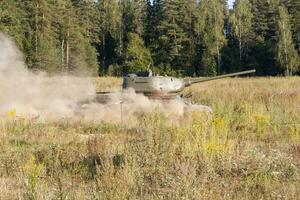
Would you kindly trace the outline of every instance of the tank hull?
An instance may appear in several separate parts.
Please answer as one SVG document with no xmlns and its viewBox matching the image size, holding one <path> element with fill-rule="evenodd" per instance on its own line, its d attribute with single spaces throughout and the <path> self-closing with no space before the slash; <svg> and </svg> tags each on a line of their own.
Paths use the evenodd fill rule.
<svg viewBox="0 0 300 200">
<path fill-rule="evenodd" d="M 168 107 L 167 106 L 173 102 L 171 101 L 181 102 L 181 106 L 182 104 L 184 109 L 184 114 L 185 116 L 190 114 L 194 112 L 202 112 L 211 113 L 213 112 L 211 107 L 205 105 L 192 103 L 189 99 L 183 98 L 181 96 L 177 95 L 171 95 L 159 93 L 153 94 L 146 94 L 140 93 L 146 98 L 150 101 L 156 102 L 160 103 L 160 105 Z M 128 104 L 132 105 L 130 106 L 135 106 L 135 102 L 134 104 L 135 99 L 126 92 L 122 95 L 123 92 L 118 93 L 102 92 L 97 92 L 96 96 L 95 97 L 92 101 L 93 103 L 97 103 L 105 105 Z"/>
</svg>

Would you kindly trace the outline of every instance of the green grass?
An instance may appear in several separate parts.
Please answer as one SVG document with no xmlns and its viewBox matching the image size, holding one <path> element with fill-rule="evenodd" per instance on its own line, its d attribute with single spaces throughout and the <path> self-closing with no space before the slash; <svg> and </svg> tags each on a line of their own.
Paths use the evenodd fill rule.
<svg viewBox="0 0 300 200">
<path fill-rule="evenodd" d="M 0 199 L 299 199 L 300 188 L 300 78 L 255 78 L 251 79 L 228 79 L 195 85 L 187 90 L 193 92 L 193 101 L 212 106 L 214 111 L 211 117 L 201 113 L 191 113 L 191 120 L 182 122 L 179 126 L 170 126 L 165 116 L 158 111 L 141 114 L 138 125 L 129 127 L 125 124 L 103 123 L 67 120 L 42 122 L 35 119 L 23 119 L 9 115 L 0 121 Z M 99 91 L 120 87 L 121 79 L 99 78 L 95 82 Z"/>
</svg>

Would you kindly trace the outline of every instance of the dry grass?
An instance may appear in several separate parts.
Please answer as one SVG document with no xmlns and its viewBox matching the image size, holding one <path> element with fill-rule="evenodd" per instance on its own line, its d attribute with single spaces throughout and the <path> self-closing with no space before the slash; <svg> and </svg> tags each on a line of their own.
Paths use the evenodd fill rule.
<svg viewBox="0 0 300 200">
<path fill-rule="evenodd" d="M 166 126 L 165 117 L 157 111 L 140 115 L 139 125 L 133 128 L 111 123 L 101 123 L 75 122 L 71 120 L 64 120 L 57 122 L 41 122 L 34 120 L 15 118 L 13 112 L 8 114 L 7 118 L 0 121 L 0 199 L 298 199 L 300 192 L 300 78 L 257 78 L 253 79 L 229 79 L 199 84 L 187 89 L 194 93 L 193 100 L 213 107 L 214 113 L 209 121 L 198 113 L 192 113 L 192 121 L 179 127 Z M 114 78 L 100 78 L 95 81 L 99 91 L 120 87 L 121 80 Z"/>
<path fill-rule="evenodd" d="M 121 88 L 122 84 L 122 79 L 120 78 L 110 77 L 107 77 L 103 78 L 95 78 L 94 81 L 95 86 L 97 90 L 97 91 L 106 92 L 114 90 L 119 90 Z"/>
</svg>

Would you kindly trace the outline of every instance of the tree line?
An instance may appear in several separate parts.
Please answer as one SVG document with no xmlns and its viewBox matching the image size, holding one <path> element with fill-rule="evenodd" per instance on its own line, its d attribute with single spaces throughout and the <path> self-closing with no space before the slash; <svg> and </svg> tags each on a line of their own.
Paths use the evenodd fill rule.
<svg viewBox="0 0 300 200">
<path fill-rule="evenodd" d="M 23 53 L 28 68 L 50 72 L 78 73 L 87 72 L 100 75 L 114 75 L 119 76 L 127 73 L 150 68 L 157 74 L 184 75 L 210 75 L 247 69 L 256 68 L 258 75 L 294 75 L 300 72 L 300 0 L 236 0 L 233 9 L 229 9 L 226 0 L 94 0 L 1 0 L 0 5 L 0 31 L 8 34 L 16 43 Z"/>
</svg>

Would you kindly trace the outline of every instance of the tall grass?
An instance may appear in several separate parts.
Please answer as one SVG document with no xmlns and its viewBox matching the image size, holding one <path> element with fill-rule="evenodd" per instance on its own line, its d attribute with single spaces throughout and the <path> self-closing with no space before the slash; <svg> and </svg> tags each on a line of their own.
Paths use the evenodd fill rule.
<svg viewBox="0 0 300 200">
<path fill-rule="evenodd" d="M 300 78 L 254 78 L 252 79 L 228 79 L 195 85 L 187 90 L 194 93 L 192 101 L 212 106 L 214 112 L 211 117 L 201 113 L 190 113 L 191 120 L 182 122 L 179 126 L 170 126 L 165 116 L 157 110 L 150 113 L 140 113 L 138 126 L 134 127 L 112 123 L 102 123 L 66 120 L 42 122 L 35 119 L 18 118 L 13 109 L 0 122 L 0 199 L 295 199 L 299 198 L 300 170 Z M 107 78 L 96 79 L 98 91 L 119 87 L 120 80 Z"/>
</svg>

